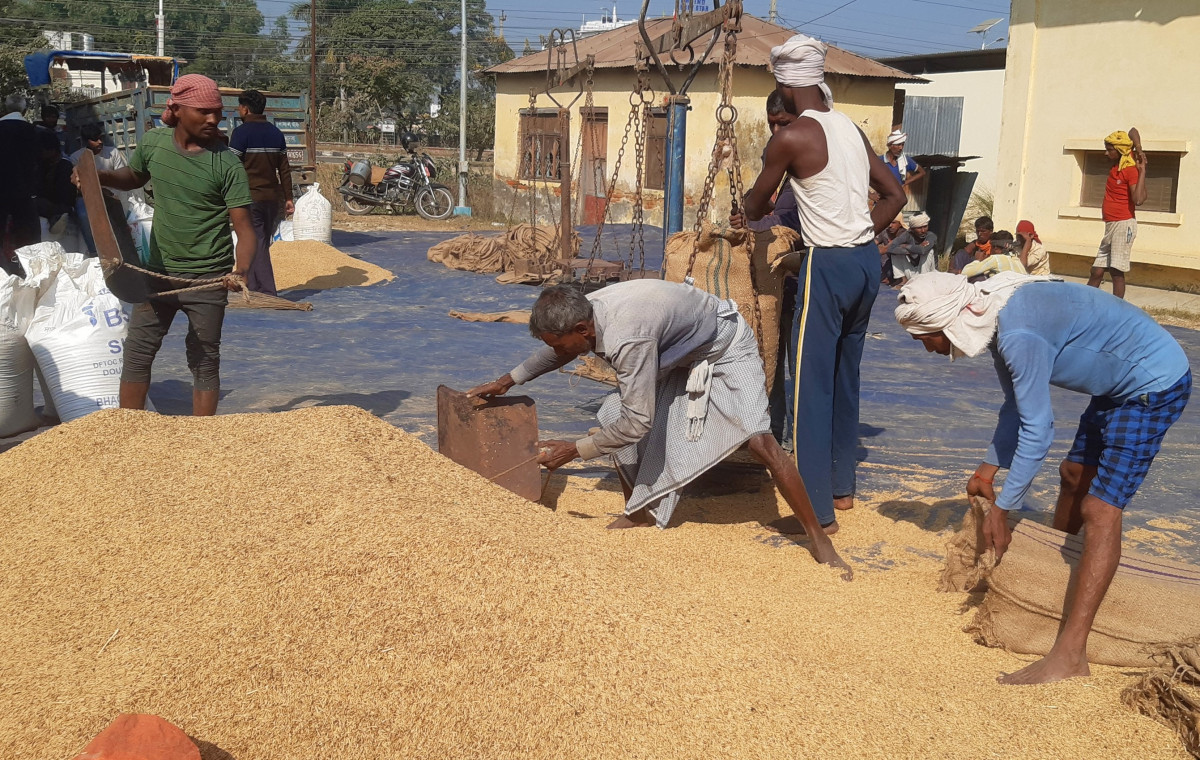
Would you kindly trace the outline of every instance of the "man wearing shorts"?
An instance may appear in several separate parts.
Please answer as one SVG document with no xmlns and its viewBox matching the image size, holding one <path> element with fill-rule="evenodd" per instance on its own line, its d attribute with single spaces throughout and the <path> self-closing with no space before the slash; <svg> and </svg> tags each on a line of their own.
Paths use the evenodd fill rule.
<svg viewBox="0 0 1200 760">
<path fill-rule="evenodd" d="M 1190 394 L 1192 381 L 1188 360 L 1179 344 L 1142 310 L 1095 288 L 1005 271 L 975 285 L 960 275 L 933 273 L 916 276 L 900 290 L 896 318 L 931 353 L 973 356 L 990 351 L 1005 398 L 990 448 L 968 483 L 968 494 L 982 496 L 995 504 L 984 519 L 983 536 L 1000 561 L 1011 540 L 1006 511 L 1019 509 L 1053 442 L 1052 385 L 1088 394 L 1092 398 L 1080 421 L 1073 446 L 1059 468 L 1061 483 L 1053 527 L 1076 535 L 1084 529 L 1084 548 L 1076 577 L 1077 583 L 1055 644 L 1044 658 L 998 680 L 1007 684 L 1043 683 L 1090 674 L 1085 647 L 1095 615 L 1111 583 L 1121 555 L 1122 512 L 1141 485 L 1169 427 L 1180 417 Z M 1009 470 L 998 498 L 993 487 L 994 475 L 1003 467 Z"/>
<path fill-rule="evenodd" d="M 1105 139 L 1105 153 L 1112 165 L 1107 179 L 1102 209 L 1105 230 L 1098 254 L 1092 266 L 1088 286 L 1100 287 L 1106 270 L 1110 273 L 1113 285 L 1113 295 L 1124 299 L 1125 285 L 1125 273 L 1129 271 L 1132 245 L 1137 233 L 1135 208 L 1145 202 L 1147 195 L 1145 179 L 1147 160 L 1145 154 L 1141 149 L 1139 132 L 1133 127 L 1129 132 L 1115 131 Z"/>
<path fill-rule="evenodd" d="M 144 409 L 151 378 L 151 365 L 176 315 L 181 311 L 187 316 L 188 330 L 185 340 L 187 363 L 193 375 L 193 415 L 215 415 L 219 396 L 220 343 L 228 290 L 240 289 L 255 254 L 257 244 L 249 210 L 252 198 L 245 168 L 221 140 L 222 100 L 216 84 L 206 76 L 191 74 L 180 77 L 173 86 L 162 120 L 168 127 L 146 131 L 125 168 L 98 172 L 101 184 L 122 191 L 136 190 L 153 179 L 155 206 L 148 269 L 186 280 L 224 279 L 226 287 L 152 297 L 135 308 L 130 322 L 120 387 L 120 408 Z M 177 290 L 187 285 L 155 279 L 151 281 L 158 291 Z M 230 232 L 231 223 L 238 236 L 236 251 Z"/>
</svg>

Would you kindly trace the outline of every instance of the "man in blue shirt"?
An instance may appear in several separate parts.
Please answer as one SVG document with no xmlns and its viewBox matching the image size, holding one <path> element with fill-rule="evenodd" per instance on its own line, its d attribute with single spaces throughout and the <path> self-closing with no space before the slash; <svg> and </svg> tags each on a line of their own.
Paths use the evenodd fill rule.
<svg viewBox="0 0 1200 760">
<path fill-rule="evenodd" d="M 968 493 L 995 502 L 982 527 L 986 546 L 994 547 L 999 562 L 1011 539 L 1006 511 L 1019 509 L 1053 442 L 1052 385 L 1088 394 L 1092 399 L 1080 420 L 1074 443 L 1060 467 L 1061 487 L 1053 523 L 1057 529 L 1076 534 L 1086 528 L 1076 587 L 1054 646 L 1043 659 L 998 680 L 1007 684 L 1044 683 L 1089 674 L 1085 645 L 1095 616 L 1115 573 L 1121 553 L 1122 512 L 1143 481 L 1169 427 L 1180 417 L 1191 392 L 1190 362 L 1177 342 L 1143 311 L 1107 293 L 1082 285 L 1005 272 L 973 285 L 964 276 L 941 273 L 920 274 L 901 289 L 895 317 L 931 353 L 975 356 L 989 349 L 1005 396 L 991 447 L 968 483 Z M 991 481 L 1001 467 L 1010 470 L 998 499 Z"/>
<path fill-rule="evenodd" d="M 921 178 L 926 174 L 926 170 L 904 152 L 907 135 L 899 130 L 894 130 L 887 139 L 887 152 L 879 157 L 907 191 L 907 187 Z"/>
<path fill-rule="evenodd" d="M 276 287 L 269 250 L 272 238 L 281 218 L 294 212 L 292 180 L 285 135 L 264 116 L 266 97 L 257 90 L 245 90 L 239 97 L 239 113 L 242 123 L 234 131 L 230 139 L 230 150 L 241 159 L 248 175 L 253 202 L 249 208 L 257 240 L 256 254 L 247 277 L 247 285 L 250 290 L 269 295 L 276 295 Z"/>
</svg>

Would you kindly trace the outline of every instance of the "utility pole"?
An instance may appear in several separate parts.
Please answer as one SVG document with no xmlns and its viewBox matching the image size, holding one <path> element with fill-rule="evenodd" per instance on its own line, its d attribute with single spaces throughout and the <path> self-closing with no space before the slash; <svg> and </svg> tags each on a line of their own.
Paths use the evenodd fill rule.
<svg viewBox="0 0 1200 760">
<path fill-rule="evenodd" d="M 458 204 L 454 209 L 454 215 L 471 216 L 471 209 L 466 204 L 466 191 L 469 166 L 466 156 L 467 96 L 467 12 L 466 0 L 461 0 L 461 17 L 460 32 L 461 44 L 460 67 L 460 113 L 459 126 L 460 130 L 459 149 L 459 173 Z"/>
<path fill-rule="evenodd" d="M 346 93 L 344 84 L 346 71 L 346 66 L 344 61 L 339 63 L 339 78 L 340 88 L 339 92 L 340 98 L 340 107 L 344 124 L 342 133 L 343 137 L 342 143 L 348 143 L 348 138 L 347 129 L 345 125 L 345 116 L 347 108 L 346 103 Z"/>
<path fill-rule="evenodd" d="M 775 24 L 777 16 L 777 0 L 771 0 L 769 8 L 768 21 Z"/>
<path fill-rule="evenodd" d="M 498 18 L 499 22 L 499 39 L 504 39 L 504 23 L 506 20 L 506 13 L 502 10 Z"/>
<path fill-rule="evenodd" d="M 316 154 L 317 91 L 316 26 L 316 0 L 310 0 L 310 81 L 309 104 L 309 122 L 306 139 L 308 144 L 308 152 L 315 164 Z"/>
<path fill-rule="evenodd" d="M 157 50 L 156 54 L 159 58 L 164 56 L 164 44 L 165 20 L 163 4 L 163 0 L 159 0 L 158 5 L 158 13 L 156 17 L 157 37 Z"/>
</svg>

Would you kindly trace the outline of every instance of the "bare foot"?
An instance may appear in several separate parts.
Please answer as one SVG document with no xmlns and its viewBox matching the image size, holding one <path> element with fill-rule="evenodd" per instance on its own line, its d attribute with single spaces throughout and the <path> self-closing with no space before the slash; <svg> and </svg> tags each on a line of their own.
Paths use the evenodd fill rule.
<svg viewBox="0 0 1200 760">
<path fill-rule="evenodd" d="M 794 515 L 780 518 L 765 525 L 763 527 L 772 532 L 788 535 L 805 535 L 807 534 L 802 524 Z M 827 525 L 822 526 L 826 535 L 832 535 L 838 532 L 839 528 L 839 524 L 835 521 Z"/>
<path fill-rule="evenodd" d="M 853 571 L 837 553 L 831 542 L 827 540 L 821 541 L 815 541 L 812 550 L 813 553 L 818 562 L 837 568 L 842 570 L 842 580 L 849 581 L 853 579 Z"/>
<path fill-rule="evenodd" d="M 1049 683 L 1076 677 L 1085 677 L 1090 675 L 1090 669 L 1087 660 L 1057 655 L 1052 651 L 1048 655 L 1018 671 L 996 678 L 999 683 L 1007 685 L 1025 685 Z"/>
<path fill-rule="evenodd" d="M 836 510 L 849 510 L 854 508 L 854 495 L 847 496 L 834 498 L 833 503 Z"/>
<path fill-rule="evenodd" d="M 618 518 L 609 524 L 605 529 L 612 530 L 654 526 L 654 523 L 644 508 L 629 515 L 624 515 Z"/>
</svg>

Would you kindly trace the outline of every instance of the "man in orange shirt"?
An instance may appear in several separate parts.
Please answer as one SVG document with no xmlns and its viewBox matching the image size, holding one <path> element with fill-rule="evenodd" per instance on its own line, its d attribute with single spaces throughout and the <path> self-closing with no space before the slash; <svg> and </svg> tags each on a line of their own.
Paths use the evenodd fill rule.
<svg viewBox="0 0 1200 760">
<path fill-rule="evenodd" d="M 1102 208 L 1105 231 L 1098 254 L 1092 266 L 1088 286 L 1100 287 L 1106 270 L 1110 273 L 1113 285 L 1113 295 L 1123 299 L 1125 290 L 1125 273 L 1129 271 L 1132 245 L 1137 233 L 1135 208 L 1145 202 L 1147 195 L 1145 179 L 1147 160 L 1141 146 L 1140 136 L 1136 128 L 1131 128 L 1128 133 L 1121 131 L 1112 132 L 1105 140 L 1105 152 L 1112 165 L 1108 176 Z"/>
</svg>

